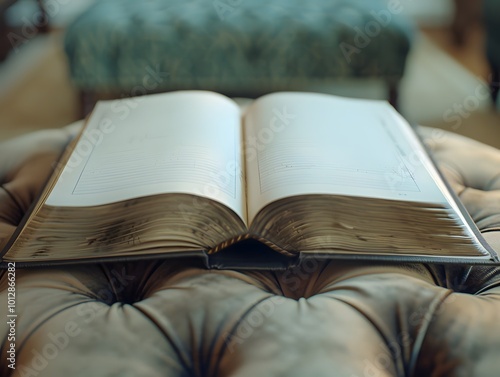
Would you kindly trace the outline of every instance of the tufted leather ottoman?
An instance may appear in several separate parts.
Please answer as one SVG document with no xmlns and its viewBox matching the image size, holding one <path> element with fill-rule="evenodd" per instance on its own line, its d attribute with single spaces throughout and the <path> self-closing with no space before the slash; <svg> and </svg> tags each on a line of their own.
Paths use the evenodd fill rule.
<svg viewBox="0 0 500 377">
<path fill-rule="evenodd" d="M 440 376 L 487 377 L 500 375 L 500 270 L 493 267 L 464 267 L 346 262 L 311 262 L 289 271 L 210 271 L 169 261 L 86 265 L 56 268 L 42 268 L 16 271 L 16 370 L 10 369 L 8 360 L 7 272 L 0 272 L 0 376 L 70 376 L 117 377 L 214 376 L 301 376 L 327 377 Z M 430 129 L 422 129 L 444 171 L 491 245 L 500 251 L 500 151 L 459 136 Z M 32 134 L 0 145 L 0 238 L 6 238 L 14 229 L 52 168 L 51 164 L 74 129 L 63 129 Z"/>
</svg>

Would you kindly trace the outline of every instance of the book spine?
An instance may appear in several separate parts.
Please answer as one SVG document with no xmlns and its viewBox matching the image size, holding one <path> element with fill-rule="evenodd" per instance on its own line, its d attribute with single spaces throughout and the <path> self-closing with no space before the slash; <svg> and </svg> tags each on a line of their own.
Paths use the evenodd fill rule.
<svg viewBox="0 0 500 377">
<path fill-rule="evenodd" d="M 208 250 L 208 255 L 212 255 L 224 249 L 237 243 L 245 240 L 252 239 L 256 240 L 270 248 L 274 251 L 289 257 L 296 257 L 298 253 L 296 252 L 291 252 L 286 250 L 272 242 L 266 239 L 256 235 L 250 234 L 243 234 L 232 238 L 219 244 L 215 248 Z"/>
</svg>

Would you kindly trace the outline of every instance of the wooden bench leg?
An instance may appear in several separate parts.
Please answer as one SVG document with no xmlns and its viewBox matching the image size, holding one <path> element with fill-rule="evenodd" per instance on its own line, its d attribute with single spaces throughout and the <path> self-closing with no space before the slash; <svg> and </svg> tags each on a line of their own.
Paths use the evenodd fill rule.
<svg viewBox="0 0 500 377">
<path fill-rule="evenodd" d="M 82 90 L 79 91 L 80 101 L 79 118 L 82 119 L 86 118 L 90 113 L 93 109 L 94 106 L 96 102 L 96 97 L 93 92 Z"/>
<path fill-rule="evenodd" d="M 396 109 L 398 109 L 399 91 L 399 81 L 390 81 L 387 83 L 388 87 L 388 100 L 391 105 Z"/>
<path fill-rule="evenodd" d="M 491 69 L 491 76 L 489 84 L 491 97 L 492 99 L 494 108 L 496 108 L 500 86 L 500 68 L 496 67 L 495 65 L 490 63 Z"/>
<path fill-rule="evenodd" d="M 41 19 L 39 20 L 40 24 L 38 31 L 43 34 L 43 33 L 47 33 L 50 31 L 48 14 L 47 13 L 43 0 L 37 0 L 38 7 L 41 14 Z"/>
<path fill-rule="evenodd" d="M 4 19 L 2 15 L 0 15 L 0 62 L 3 61 L 7 57 L 12 46 L 11 46 L 7 36 L 8 34 L 8 28 Z"/>
</svg>

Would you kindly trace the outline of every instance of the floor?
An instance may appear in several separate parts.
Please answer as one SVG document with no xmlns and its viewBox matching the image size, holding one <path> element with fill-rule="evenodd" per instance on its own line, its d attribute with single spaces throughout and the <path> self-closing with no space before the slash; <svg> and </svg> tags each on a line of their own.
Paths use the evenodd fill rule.
<svg viewBox="0 0 500 377">
<path fill-rule="evenodd" d="M 466 40 L 464 44 L 460 46 L 455 44 L 448 28 L 422 28 L 422 32 L 438 46 L 444 51 L 470 71 L 473 74 L 486 80 L 489 74 L 489 68 L 485 57 L 484 40 L 485 38 L 484 31 L 480 24 L 474 24 L 471 28 L 466 36 Z"/>
<path fill-rule="evenodd" d="M 48 36 L 43 36 L 29 42 L 31 45 L 9 57 L 8 66 L 0 66 L 0 139 L 5 139 L 23 133 L 42 128 L 55 128 L 63 126 L 78 118 L 78 98 L 77 93 L 68 79 L 69 75 L 64 55 L 61 46 L 61 35 L 55 34 Z M 18 71 L 23 73 L 18 77 L 14 77 Z M 21 69 L 17 69 L 21 65 L 25 66 Z"/>
<path fill-rule="evenodd" d="M 500 104 L 493 105 L 485 94 L 490 91 L 486 84 L 490 76 L 489 66 L 485 58 L 484 43 L 485 36 L 484 31 L 480 24 L 471 25 L 464 44 L 460 46 L 456 45 L 448 28 L 423 28 L 422 33 L 440 50 L 466 70 L 468 77 L 476 80 L 477 84 L 461 94 L 462 98 L 456 98 L 443 113 L 441 118 L 435 117 L 422 122 L 428 126 L 441 128 L 467 136 L 491 145 L 500 148 Z M 467 112 L 467 107 L 473 109 Z"/>
</svg>

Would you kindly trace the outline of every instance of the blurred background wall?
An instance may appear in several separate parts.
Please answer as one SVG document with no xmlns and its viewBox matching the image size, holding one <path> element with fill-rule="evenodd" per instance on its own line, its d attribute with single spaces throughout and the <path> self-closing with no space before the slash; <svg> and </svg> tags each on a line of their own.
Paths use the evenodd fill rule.
<svg viewBox="0 0 500 377">
<path fill-rule="evenodd" d="M 401 85 L 399 111 L 412 122 L 441 128 L 463 134 L 493 145 L 500 147 L 500 117 L 494 110 L 490 98 L 479 94 L 489 90 L 487 84 L 490 73 L 484 50 L 485 34 L 479 11 L 481 0 L 467 0 L 471 8 L 465 9 L 465 14 L 457 15 L 457 4 L 461 1 L 401 0 L 404 12 L 418 24 L 418 34 L 407 61 L 405 74 Z M 10 34 L 21 37 L 9 40 L 8 52 L 0 63 L 0 140 L 41 128 L 61 127 L 81 117 L 79 95 L 69 77 L 68 65 L 63 49 L 63 36 L 66 29 L 95 0 L 45 0 L 48 16 L 48 30 L 37 26 L 33 17 L 39 13 L 39 3 L 34 0 L 0 0 L 0 13 L 3 26 L 0 30 L 3 36 Z M 355 84 L 347 83 L 343 89 L 342 82 L 334 86 L 330 92 L 358 97 L 381 98 L 383 94 L 378 84 L 368 81 Z M 463 32 L 461 36 L 457 36 L 457 17 L 462 19 Z"/>
</svg>

